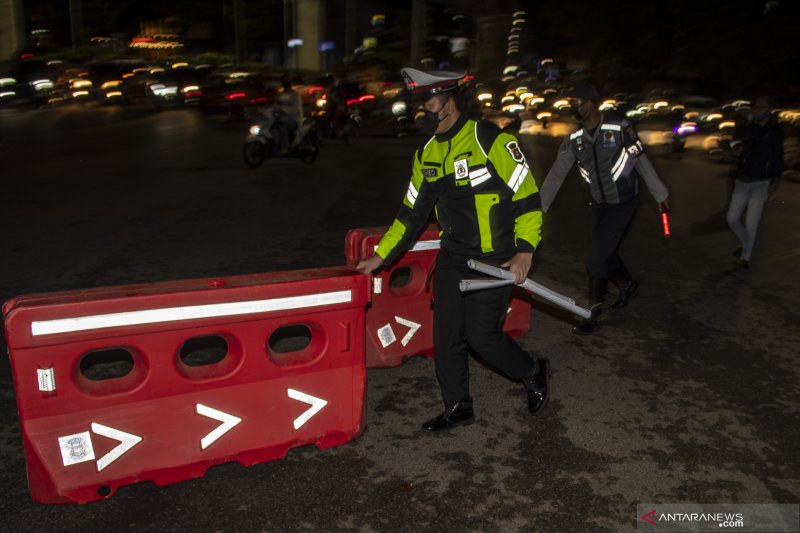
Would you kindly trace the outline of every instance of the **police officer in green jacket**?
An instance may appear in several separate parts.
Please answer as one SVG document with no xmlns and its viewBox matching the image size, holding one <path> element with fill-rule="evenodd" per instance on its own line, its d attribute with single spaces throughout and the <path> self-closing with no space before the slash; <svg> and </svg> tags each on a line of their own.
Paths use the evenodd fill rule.
<svg viewBox="0 0 800 533">
<path fill-rule="evenodd" d="M 474 415 L 469 389 L 468 356 L 469 348 L 512 379 L 522 381 L 526 389 L 528 410 L 535 415 L 541 412 L 549 398 L 549 360 L 542 358 L 534 359 L 501 329 L 513 288 L 509 286 L 462 294 L 459 289 L 461 279 L 476 277 L 466 264 L 470 258 L 505 267 L 515 274 L 517 283 L 523 283 L 531 267 L 533 253 L 540 240 L 542 217 L 539 193 L 526 160 L 515 136 L 503 132 L 490 122 L 470 120 L 464 112 L 467 104 L 459 83 L 464 73 L 419 70 L 407 67 L 402 73 L 408 89 L 424 101 L 421 127 L 433 136 L 418 149 L 413 159 L 410 183 L 398 215 L 380 243 L 373 256 L 360 262 L 358 268 L 368 274 L 395 259 L 412 245 L 434 209 L 441 231 L 441 246 L 434 275 L 434 329 L 435 367 L 444 402 L 444 412 L 422 424 L 425 431 L 438 431 L 472 423 Z"/>
</svg>

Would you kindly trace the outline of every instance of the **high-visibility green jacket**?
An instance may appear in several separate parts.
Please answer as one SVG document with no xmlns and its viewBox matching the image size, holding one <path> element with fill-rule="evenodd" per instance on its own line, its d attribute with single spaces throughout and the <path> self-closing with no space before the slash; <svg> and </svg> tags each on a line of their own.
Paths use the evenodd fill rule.
<svg viewBox="0 0 800 533">
<path fill-rule="evenodd" d="M 388 264 L 411 246 L 434 208 L 441 231 L 441 247 L 454 257 L 465 258 L 507 260 L 518 252 L 533 252 L 541 238 L 540 232 L 542 220 L 539 192 L 516 137 L 502 131 L 490 122 L 469 120 L 463 115 L 448 132 L 433 137 L 415 153 L 409 187 L 398 215 L 378 246 L 376 253 Z"/>
</svg>

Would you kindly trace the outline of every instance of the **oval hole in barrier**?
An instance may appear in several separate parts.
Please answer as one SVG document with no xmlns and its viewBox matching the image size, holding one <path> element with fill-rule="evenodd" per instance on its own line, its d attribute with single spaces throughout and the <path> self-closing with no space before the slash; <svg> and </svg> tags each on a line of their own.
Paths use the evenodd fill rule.
<svg viewBox="0 0 800 533">
<path fill-rule="evenodd" d="M 197 337 L 187 340 L 181 347 L 179 354 L 180 360 L 186 365 L 190 367 L 196 367 L 220 363 L 227 355 L 228 351 L 228 345 L 223 337 L 216 335 L 211 336 Z"/>
<path fill-rule="evenodd" d="M 128 351 L 122 348 L 111 348 L 113 349 L 100 350 L 87 353 L 80 361 L 80 372 L 86 379 L 94 381 L 101 381 L 121 378 L 130 374 L 134 367 L 134 360 L 132 354 Z"/>
<path fill-rule="evenodd" d="M 280 326 L 271 333 L 267 342 L 267 351 L 270 358 L 273 362 L 281 366 L 287 366 L 311 363 L 321 354 L 324 343 L 323 329 L 318 324 L 303 324 L 289 324 Z"/>
<path fill-rule="evenodd" d="M 389 282 L 389 291 L 398 296 L 409 296 L 417 294 L 423 290 L 426 282 L 426 271 L 417 264 L 411 264 L 397 267 L 390 273 Z"/>
<path fill-rule="evenodd" d="M 88 352 L 81 357 L 75 366 L 74 375 L 76 386 L 86 394 L 97 396 L 126 392 L 134 389 L 143 383 L 147 375 L 148 367 L 146 358 L 135 349 L 127 347 L 109 347 Z"/>
<path fill-rule="evenodd" d="M 230 335 L 216 334 L 210 334 L 190 338 L 183 343 L 178 351 L 176 362 L 178 371 L 185 377 L 192 379 L 208 379 L 227 375 L 237 367 L 241 360 L 241 350 L 238 343 Z"/>
<path fill-rule="evenodd" d="M 391 273 L 389 281 L 389 287 L 394 290 L 401 289 L 408 286 L 411 282 L 413 278 L 413 274 L 411 268 L 406 266 L 395 268 Z"/>
</svg>

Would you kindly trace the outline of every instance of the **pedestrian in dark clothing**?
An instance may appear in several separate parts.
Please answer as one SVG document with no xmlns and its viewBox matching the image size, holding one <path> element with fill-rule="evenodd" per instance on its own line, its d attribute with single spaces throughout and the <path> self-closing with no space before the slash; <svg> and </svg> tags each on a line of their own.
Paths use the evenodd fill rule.
<svg viewBox="0 0 800 533">
<path fill-rule="evenodd" d="M 739 257 L 740 267 L 748 269 L 756 237 L 757 231 L 766 201 L 777 188 L 778 180 L 783 170 L 783 135 L 781 130 L 771 119 L 769 102 L 762 97 L 755 101 L 751 122 L 736 135 L 741 144 L 738 148 L 740 159 L 737 175 L 727 215 L 727 222 L 739 240 L 739 245 L 734 251 L 734 256 Z"/>
</svg>

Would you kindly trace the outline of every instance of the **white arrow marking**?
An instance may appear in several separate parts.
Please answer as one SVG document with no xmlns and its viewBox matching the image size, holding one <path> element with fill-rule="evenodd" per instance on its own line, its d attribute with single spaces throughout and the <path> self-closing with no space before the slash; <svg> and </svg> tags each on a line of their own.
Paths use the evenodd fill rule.
<svg viewBox="0 0 800 533">
<path fill-rule="evenodd" d="M 309 404 L 311 407 L 294 420 L 294 429 L 296 430 L 303 426 L 306 422 L 320 411 L 328 403 L 327 401 L 293 389 L 287 389 L 288 396 L 293 399 Z"/>
<path fill-rule="evenodd" d="M 400 324 L 410 328 L 410 329 L 406 334 L 401 341 L 401 343 L 404 347 L 408 344 L 416 332 L 421 328 L 421 324 L 416 323 L 412 321 L 402 318 L 398 316 L 395 316 L 395 320 Z"/>
<path fill-rule="evenodd" d="M 238 417 L 198 403 L 196 406 L 196 413 L 219 421 L 223 423 L 201 439 L 201 447 L 203 451 L 231 429 L 240 423 L 242 419 Z"/>
<path fill-rule="evenodd" d="M 142 437 L 125 432 L 120 430 L 96 423 L 92 423 L 91 428 L 94 433 L 112 439 L 120 441 L 120 444 L 106 454 L 97 461 L 97 465 L 98 471 L 101 471 L 137 444 L 142 441 Z"/>
</svg>

